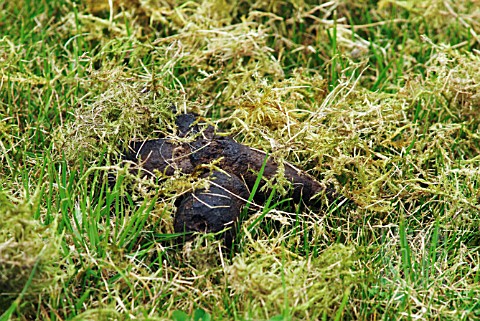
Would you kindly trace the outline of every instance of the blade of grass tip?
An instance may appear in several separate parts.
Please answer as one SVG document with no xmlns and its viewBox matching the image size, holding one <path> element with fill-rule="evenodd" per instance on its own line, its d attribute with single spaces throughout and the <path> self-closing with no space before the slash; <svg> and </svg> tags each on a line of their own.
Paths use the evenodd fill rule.
<svg viewBox="0 0 480 321">
<path fill-rule="evenodd" d="M 255 227 L 271 210 L 277 207 L 286 202 L 288 202 L 292 200 L 291 198 L 287 198 L 275 203 L 275 204 L 270 207 L 269 205 L 265 205 L 261 215 L 256 219 L 252 223 L 248 228 L 249 233 L 251 233 Z M 273 195 L 276 191 L 276 190 L 275 186 L 274 189 L 271 194 L 273 197 Z M 270 197 L 269 195 L 269 200 L 271 201 Z M 269 204 L 268 200 L 267 201 Z"/>
<path fill-rule="evenodd" d="M 89 298 L 93 291 L 92 289 L 86 289 L 85 291 L 75 303 L 75 310 L 78 311 L 82 311 L 82 307 L 85 301 Z"/>
<path fill-rule="evenodd" d="M 145 199 L 140 206 L 131 216 L 126 224 L 126 227 L 122 231 L 118 240 L 117 245 L 120 247 L 126 247 L 130 251 L 131 251 L 136 241 L 139 237 L 143 228 L 148 218 L 148 213 L 152 212 L 157 200 L 156 196 L 149 201 Z"/>
<path fill-rule="evenodd" d="M 242 217 L 240 218 L 244 218 L 247 212 L 259 186 L 262 178 L 263 178 L 263 175 L 269 155 L 268 153 L 267 153 L 260 169 L 256 178 L 256 180 L 248 199 L 248 201 L 244 208 L 242 212 Z"/>
<path fill-rule="evenodd" d="M 372 92 L 377 90 L 378 89 L 382 89 L 383 85 L 385 85 L 381 83 L 384 82 L 387 78 L 387 73 L 392 65 L 394 61 L 390 61 L 385 67 L 381 69 L 381 71 L 377 78 L 376 82 L 374 83 L 371 89 Z"/>
<path fill-rule="evenodd" d="M 100 232 L 102 213 L 103 208 L 104 210 L 104 202 L 105 186 L 103 183 L 101 187 L 97 205 L 94 208 L 89 217 L 90 221 L 89 227 L 89 231 L 90 241 L 97 254 L 101 257 L 103 256 L 103 248 L 100 244 L 101 241 Z M 96 190 L 96 183 L 94 187 Z"/>
<path fill-rule="evenodd" d="M 125 213 L 124 204 L 124 199 L 120 197 L 121 193 L 121 181 L 119 181 L 124 179 L 124 178 L 123 174 L 122 176 L 118 178 L 114 188 L 117 192 L 115 193 L 114 214 L 115 212 L 116 221 L 121 219 L 123 217 L 123 213 Z M 114 239 L 118 239 L 120 231 L 120 228 L 119 224 L 114 224 L 114 229 L 113 233 Z"/>
<path fill-rule="evenodd" d="M 269 155 L 268 153 L 267 153 L 260 169 L 256 178 L 256 180 L 252 189 L 249 196 L 247 203 L 240 214 L 239 220 L 240 222 L 244 220 L 244 219 L 247 215 L 250 205 L 257 191 L 261 181 L 266 165 Z M 239 239 L 238 237 L 240 234 L 241 224 L 237 224 L 236 230 L 237 240 Z M 231 255 L 233 255 L 233 250 L 234 246 L 232 246 L 232 250 Z M 235 239 L 233 242 L 236 243 Z"/>
<path fill-rule="evenodd" d="M 347 198 L 343 197 L 342 197 L 339 202 L 337 202 L 338 200 L 333 201 L 331 204 L 331 205 L 328 210 L 328 215 L 330 215 L 334 213 L 342 207 L 348 200 Z M 334 206 L 336 207 L 333 207 Z"/>
<path fill-rule="evenodd" d="M 411 259 L 410 255 L 411 255 L 408 243 L 406 234 L 407 234 L 406 230 L 405 219 L 402 217 L 400 221 L 399 231 L 400 237 L 400 243 L 403 267 L 404 272 L 406 280 L 411 281 L 411 276 L 410 272 L 411 266 Z"/>
<path fill-rule="evenodd" d="M 46 159 L 48 158 L 44 155 L 43 160 L 44 160 L 41 168 L 41 172 L 39 177 L 41 178 L 38 182 L 35 190 L 34 195 L 36 195 L 36 201 L 35 199 L 34 205 L 35 211 L 33 216 L 35 220 L 40 220 L 41 202 L 40 200 L 42 199 L 45 192 L 45 186 L 43 183 L 43 177 L 44 179 L 47 164 Z M 50 212 L 47 212 L 47 215 L 43 224 L 48 225 L 50 221 L 51 216 Z"/>
<path fill-rule="evenodd" d="M 248 228 L 249 233 L 251 233 L 254 228 L 265 216 L 273 207 L 271 209 L 269 206 L 271 202 L 276 191 L 276 186 L 274 186 L 264 206 L 264 208 L 261 215 L 256 219 L 252 222 Z"/>
<path fill-rule="evenodd" d="M 338 78 L 337 69 L 337 59 L 338 61 L 337 52 L 337 14 L 335 10 L 334 14 L 334 18 L 333 34 L 330 38 L 332 47 L 332 54 L 331 75 L 331 79 L 330 88 L 332 91 L 335 87 L 337 83 Z"/>
<path fill-rule="evenodd" d="M 439 235 L 438 237 L 439 231 L 439 222 L 438 217 L 435 222 L 434 231 L 433 229 L 432 239 L 430 247 L 430 261 L 429 266 L 430 264 L 431 272 L 430 270 L 431 275 L 434 275 L 435 271 L 435 267 L 437 251 L 438 243 Z"/>
<path fill-rule="evenodd" d="M 128 251 L 132 251 L 135 244 L 141 235 L 142 233 L 143 228 L 145 225 L 149 216 L 149 214 L 153 209 L 157 201 L 157 197 L 154 197 L 148 206 L 143 207 L 143 210 L 136 215 L 135 224 L 130 226 L 132 227 L 128 229 L 131 230 L 129 238 L 130 238 L 128 247 Z"/>
<path fill-rule="evenodd" d="M 111 219 L 112 203 L 114 202 L 116 194 L 118 194 L 117 190 L 113 189 L 112 191 L 109 186 L 108 178 L 104 181 L 105 189 L 105 206 L 104 211 L 106 211 L 105 218 L 105 227 L 104 236 L 102 240 L 102 247 L 106 246 L 110 239 L 111 230 L 110 227 Z"/>
<path fill-rule="evenodd" d="M 303 236 L 303 252 L 304 250 L 306 256 L 308 257 L 310 255 L 311 243 L 309 240 L 309 235 L 308 226 L 306 220 L 303 216 L 300 215 L 300 206 L 298 206 L 297 213 L 297 218 L 300 217 L 302 221 L 298 224 L 302 226 L 298 228 L 301 228 L 301 233 Z M 316 240 L 311 240 L 313 241 L 315 245 L 316 244 Z M 315 253 L 314 256 L 315 258 Z"/>
<path fill-rule="evenodd" d="M 348 303 L 349 297 L 351 291 L 350 287 L 348 288 L 347 288 L 342 299 L 342 301 L 339 308 L 336 313 L 334 321 L 338 321 L 342 319 L 343 312 L 345 308 L 347 303 Z"/>
</svg>

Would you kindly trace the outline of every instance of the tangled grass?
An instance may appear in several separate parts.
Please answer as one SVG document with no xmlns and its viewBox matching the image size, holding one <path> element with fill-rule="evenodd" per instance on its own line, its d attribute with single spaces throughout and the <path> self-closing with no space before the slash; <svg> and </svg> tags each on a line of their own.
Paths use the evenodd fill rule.
<svg viewBox="0 0 480 321">
<path fill-rule="evenodd" d="M 328 1 L 221 1 L 76 1 L 35 2 L 22 0 L 0 4 L 0 161 L 0 319 L 156 319 L 175 319 L 180 309 L 190 315 L 200 309 L 216 319 L 265 320 L 372 319 L 468 320 L 480 318 L 479 294 L 480 124 L 480 21 L 477 1 Z M 174 114 L 193 111 L 241 143 L 266 151 L 279 162 L 289 161 L 353 201 L 354 207 L 313 210 L 291 202 L 281 172 L 269 183 L 275 190 L 265 204 L 252 205 L 239 229 L 236 247 L 229 253 L 213 235 L 202 235 L 184 245 L 172 229 L 177 197 L 204 184 L 196 176 L 177 173 L 171 178 L 142 179 L 122 165 L 121 154 L 131 141 L 175 135 Z"/>
</svg>

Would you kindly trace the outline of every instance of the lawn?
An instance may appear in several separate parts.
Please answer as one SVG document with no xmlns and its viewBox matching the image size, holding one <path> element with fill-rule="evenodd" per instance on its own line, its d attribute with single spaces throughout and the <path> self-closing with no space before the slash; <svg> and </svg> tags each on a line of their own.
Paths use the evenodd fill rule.
<svg viewBox="0 0 480 321">
<path fill-rule="evenodd" d="M 476 0 L 376 1 L 242 0 L 154 1 L 142 0 L 8 0 L 0 3 L 0 320 L 450 320 L 480 320 L 480 2 Z M 142 177 L 121 159 L 130 142 L 176 136 L 175 114 L 192 113 L 240 143 L 266 152 L 278 164 L 289 162 L 349 201 L 345 203 L 327 202 L 315 209 L 292 199 L 282 165 L 271 179 L 256 173 L 268 190 L 266 201 L 244 207 L 232 248 L 225 247 L 218 234 L 199 234 L 190 242 L 174 230 L 174 219 L 180 197 L 210 183 L 196 174 L 177 172 L 172 176 Z M 216 168 L 215 160 L 204 167 Z"/>
</svg>

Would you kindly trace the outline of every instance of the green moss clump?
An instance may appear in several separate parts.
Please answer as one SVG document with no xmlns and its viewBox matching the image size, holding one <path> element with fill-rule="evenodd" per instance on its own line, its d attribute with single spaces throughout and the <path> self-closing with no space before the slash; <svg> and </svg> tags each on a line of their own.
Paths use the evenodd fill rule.
<svg viewBox="0 0 480 321">
<path fill-rule="evenodd" d="M 167 97 L 151 90 L 145 83 L 131 81 L 125 73 L 120 70 L 109 70 L 111 71 L 94 73 L 91 78 L 90 99 L 86 99 L 75 111 L 75 121 L 60 129 L 56 132 L 55 147 L 59 154 L 63 154 L 67 160 L 77 160 L 81 150 L 85 160 L 92 161 L 98 159 L 100 155 L 117 156 L 121 151 L 125 151 L 130 141 L 135 139 L 142 140 L 159 134 L 167 128 L 173 126 L 173 112 L 171 100 L 175 97 Z"/>
<path fill-rule="evenodd" d="M 351 287 L 362 278 L 355 270 L 356 252 L 354 248 L 341 245 L 336 245 L 328 248 L 316 258 L 304 258 L 283 248 L 264 246 L 255 246 L 255 250 L 251 253 L 235 257 L 231 265 L 227 269 L 227 277 L 230 290 L 233 295 L 239 297 L 238 302 L 242 302 L 240 308 L 245 312 L 248 319 L 267 319 L 280 312 L 289 313 L 296 319 L 301 320 L 305 319 L 318 320 L 323 314 L 332 315 L 336 307 L 349 292 Z M 248 311 L 255 314 L 250 316 Z"/>
<path fill-rule="evenodd" d="M 17 305 L 24 311 L 33 310 L 40 300 L 48 300 L 49 296 L 44 297 L 40 295 L 51 291 L 64 272 L 61 271 L 58 253 L 59 247 L 59 237 L 56 233 L 54 225 L 44 226 L 37 221 L 33 219 L 33 212 L 29 204 L 14 204 L 6 194 L 0 193 L 0 240 L 0 311 L 6 311 L 16 299 Z"/>
</svg>

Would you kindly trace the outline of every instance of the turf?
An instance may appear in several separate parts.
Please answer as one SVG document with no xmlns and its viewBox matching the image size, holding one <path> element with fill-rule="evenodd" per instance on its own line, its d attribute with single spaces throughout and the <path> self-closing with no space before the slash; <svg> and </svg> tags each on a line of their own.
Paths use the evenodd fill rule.
<svg viewBox="0 0 480 321">
<path fill-rule="evenodd" d="M 46 1 L 21 0 L 0 2 L 0 320 L 127 320 L 480 320 L 480 155 L 480 11 L 477 0 L 392 1 L 258 1 L 254 0 L 154 1 Z M 277 162 L 290 161 L 352 201 L 354 207 L 335 204 L 316 210 L 292 202 L 282 170 L 267 184 L 273 191 L 264 203 L 246 206 L 232 250 L 226 250 L 215 235 L 201 235 L 184 245 L 172 227 L 178 197 L 208 183 L 192 175 L 177 173 L 172 177 L 140 178 L 122 164 L 120 154 L 132 140 L 152 139 L 175 133 L 174 113 L 195 112 L 245 145 L 264 150 Z"/>
</svg>

